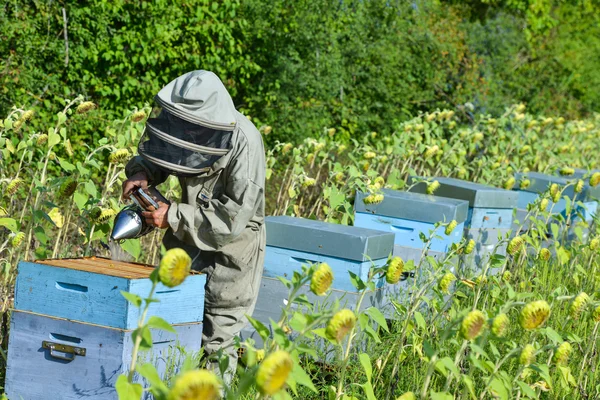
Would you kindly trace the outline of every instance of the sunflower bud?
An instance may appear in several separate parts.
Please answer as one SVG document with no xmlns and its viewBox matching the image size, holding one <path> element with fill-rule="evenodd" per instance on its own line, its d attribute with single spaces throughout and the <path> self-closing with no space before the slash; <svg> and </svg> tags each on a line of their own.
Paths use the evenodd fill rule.
<svg viewBox="0 0 600 400">
<path fill-rule="evenodd" d="M 121 163 L 125 161 L 129 158 L 130 155 L 129 150 L 125 149 L 118 149 L 110 154 L 109 158 L 109 162 L 113 164 L 117 164 Z"/>
<path fill-rule="evenodd" d="M 18 248 L 23 242 L 25 238 L 25 233 L 23 232 L 18 232 L 12 236 L 10 243 L 12 248 Z"/>
<path fill-rule="evenodd" d="M 34 111 L 32 110 L 27 110 L 22 114 L 20 119 L 24 121 L 28 121 L 31 120 L 34 114 Z"/>
<path fill-rule="evenodd" d="M 530 330 L 538 328 L 546 322 L 550 315 L 551 311 L 549 304 L 543 300 L 539 300 L 531 302 L 524 306 L 521 312 L 520 317 L 520 323 L 523 329 Z"/>
<path fill-rule="evenodd" d="M 427 182 L 427 187 L 426 192 L 431 195 L 440 187 L 440 183 L 436 180 L 433 181 L 428 183 Z"/>
<path fill-rule="evenodd" d="M 510 321 L 506 314 L 503 313 L 498 315 L 493 319 L 491 329 L 492 333 L 497 337 L 501 337 L 505 335 L 509 325 Z"/>
<path fill-rule="evenodd" d="M 40 147 L 45 145 L 47 143 L 48 139 L 48 135 L 46 134 L 41 134 L 37 137 L 36 141 L 36 145 Z"/>
<path fill-rule="evenodd" d="M 550 193 L 552 200 L 554 203 L 558 203 L 560 201 L 561 195 L 561 191 L 559 185 L 554 183 L 550 187 Z"/>
<path fill-rule="evenodd" d="M 506 190 L 511 190 L 515 184 L 516 183 L 516 179 L 512 176 L 505 180 L 503 184 L 503 188 Z"/>
<path fill-rule="evenodd" d="M 538 258 L 544 261 L 548 261 L 550 258 L 551 257 L 551 253 L 549 249 L 547 248 L 542 248 L 539 253 L 538 256 Z"/>
<path fill-rule="evenodd" d="M 167 396 L 167 400 L 203 399 L 204 400 L 217 400 L 221 398 L 220 392 L 221 386 L 218 378 L 213 372 L 203 369 L 195 369 L 187 371 L 176 377 L 174 384 Z"/>
<path fill-rule="evenodd" d="M 595 323 L 600 322 L 600 306 L 597 306 L 592 313 L 592 318 Z"/>
<path fill-rule="evenodd" d="M 525 111 L 526 107 L 523 103 L 518 104 L 515 108 L 515 111 L 519 113 L 523 113 Z"/>
<path fill-rule="evenodd" d="M 435 156 L 439 151 L 440 150 L 438 145 L 434 145 L 427 148 L 423 155 L 424 159 L 427 160 Z"/>
<path fill-rule="evenodd" d="M 528 344 L 523 347 L 519 357 L 519 362 L 522 366 L 526 366 L 531 365 L 534 361 L 535 363 L 535 349 L 533 345 L 529 344 Z"/>
<path fill-rule="evenodd" d="M 416 400 L 416 397 L 414 393 L 412 392 L 407 392 L 395 399 L 398 400 Z"/>
<path fill-rule="evenodd" d="M 456 220 L 453 220 L 447 224 L 445 229 L 445 233 L 446 235 L 450 235 L 454 229 L 455 229 L 458 224 Z"/>
<path fill-rule="evenodd" d="M 524 246 L 524 239 L 520 236 L 515 236 L 509 243 L 507 248 L 507 252 L 511 255 L 513 256 L 522 251 L 522 250 Z"/>
<path fill-rule="evenodd" d="M 382 194 L 372 194 L 363 198 L 363 202 L 366 204 L 377 204 L 381 203 L 384 199 L 384 195 Z"/>
<path fill-rule="evenodd" d="M 66 152 L 69 157 L 73 157 L 74 153 L 70 140 L 71 139 L 66 139 L 64 146 Z"/>
<path fill-rule="evenodd" d="M 438 287 L 441 292 L 448 294 L 451 285 L 456 279 L 455 275 L 450 272 L 446 272 L 439 281 L 438 283 Z"/>
<path fill-rule="evenodd" d="M 575 172 L 574 168 L 568 167 L 564 167 L 559 170 L 560 175 L 567 176 L 573 175 Z"/>
<path fill-rule="evenodd" d="M 0 218 L 5 217 L 9 216 L 7 211 L 4 207 L 0 206 Z"/>
<path fill-rule="evenodd" d="M 339 344 L 354 327 L 356 322 L 356 315 L 351 310 L 347 309 L 342 309 L 335 314 L 329 321 L 326 328 L 326 335 L 329 339 L 334 340 Z"/>
<path fill-rule="evenodd" d="M 404 264 L 403 260 L 399 257 L 394 257 L 389 261 L 386 273 L 386 282 L 390 284 L 394 284 L 398 283 L 403 273 Z"/>
<path fill-rule="evenodd" d="M 512 274 L 510 271 L 506 270 L 507 271 L 504 271 L 501 278 L 503 282 L 508 283 L 510 282 L 512 278 Z"/>
<path fill-rule="evenodd" d="M 61 185 L 57 192 L 58 196 L 60 199 L 64 199 L 68 198 L 73 195 L 76 189 L 78 184 L 76 180 L 72 177 L 68 177 Z"/>
<path fill-rule="evenodd" d="M 99 214 L 94 218 L 94 222 L 98 224 L 102 224 L 108 222 L 111 218 L 115 216 L 116 214 L 114 210 L 110 208 L 101 208 Z"/>
<path fill-rule="evenodd" d="M 559 345 L 555 353 L 554 352 L 553 360 L 556 364 L 557 365 L 566 365 L 568 362 L 572 351 L 572 347 L 569 342 L 564 342 L 560 345 Z"/>
<path fill-rule="evenodd" d="M 161 259 L 158 272 L 159 279 L 162 284 L 168 287 L 173 287 L 177 286 L 183 282 L 190 272 L 192 260 L 186 251 L 180 248 L 172 248 L 166 252 L 163 258 Z"/>
<path fill-rule="evenodd" d="M 305 188 L 311 187 L 315 185 L 316 184 L 316 180 L 314 178 L 306 177 L 305 176 L 303 183 L 302 181 L 302 186 Z"/>
<path fill-rule="evenodd" d="M 383 188 L 385 184 L 385 180 L 383 177 L 379 176 L 374 180 L 374 184 L 376 188 Z"/>
<path fill-rule="evenodd" d="M 514 117 L 516 121 L 520 121 L 524 119 L 525 118 L 525 114 L 521 113 L 515 113 L 515 116 Z"/>
<path fill-rule="evenodd" d="M 464 254 L 468 254 L 467 255 L 472 253 L 476 246 L 476 242 L 472 239 L 470 239 L 467 243 L 464 250 Z"/>
<path fill-rule="evenodd" d="M 575 194 L 576 193 L 581 193 L 583 189 L 585 184 L 583 180 L 579 179 L 576 183 L 574 187 Z"/>
<path fill-rule="evenodd" d="M 340 154 L 346 150 L 347 148 L 347 146 L 343 144 L 338 146 L 338 150 L 337 153 Z"/>
<path fill-rule="evenodd" d="M 589 182 L 590 186 L 595 187 L 600 183 L 600 172 L 596 172 L 592 174 L 589 180 Z"/>
<path fill-rule="evenodd" d="M 479 132 L 476 132 L 473 136 L 473 143 L 476 143 L 481 141 L 485 138 L 484 137 L 483 133 Z"/>
<path fill-rule="evenodd" d="M 293 147 L 292 143 L 287 143 L 282 146 L 281 150 L 283 154 L 287 154 Z"/>
<path fill-rule="evenodd" d="M 580 292 L 574 299 L 571 304 L 570 309 L 570 315 L 573 319 L 577 320 L 585 310 L 585 309 L 590 301 L 590 297 L 584 292 Z"/>
<path fill-rule="evenodd" d="M 323 296 L 331 286 L 333 279 L 333 273 L 330 267 L 327 263 L 320 263 L 316 269 L 313 273 L 311 279 L 310 288 L 313 293 L 319 296 Z"/>
<path fill-rule="evenodd" d="M 591 239 L 589 243 L 589 246 L 590 250 L 594 251 L 598 249 L 600 246 L 600 237 L 596 237 L 592 239 Z"/>
<path fill-rule="evenodd" d="M 76 110 L 77 113 L 82 114 L 87 112 L 91 110 L 96 108 L 96 106 L 93 102 L 89 101 L 86 101 L 79 104 Z"/>
<path fill-rule="evenodd" d="M 336 131 L 336 129 L 334 128 L 330 128 L 327 130 L 327 134 L 331 137 L 333 137 L 335 135 Z"/>
<path fill-rule="evenodd" d="M 142 110 L 141 110 L 132 114 L 131 119 L 132 122 L 136 123 L 141 121 L 145 119 L 146 117 L 146 113 Z"/>
<path fill-rule="evenodd" d="M 529 187 L 531 183 L 529 179 L 524 179 L 520 181 L 520 190 L 524 190 L 528 188 Z"/>
<path fill-rule="evenodd" d="M 264 395 L 273 395 L 279 392 L 284 386 L 293 367 L 293 361 L 289 353 L 283 350 L 278 350 L 268 355 L 260 365 L 257 372 L 256 379 L 256 383 L 260 392 Z"/>
<path fill-rule="evenodd" d="M 336 183 L 341 183 L 344 179 L 344 174 L 343 172 L 339 172 L 335 175 L 334 179 Z"/>
<path fill-rule="evenodd" d="M 375 158 L 377 154 L 376 153 L 371 151 L 368 151 L 363 154 L 363 158 L 367 159 L 368 160 Z"/>
<path fill-rule="evenodd" d="M 14 195 L 16 193 L 23 183 L 23 180 L 19 178 L 14 178 L 16 179 L 11 180 L 7 186 L 6 189 L 6 193 L 10 196 Z"/>
<path fill-rule="evenodd" d="M 543 212 L 547 210 L 549 204 L 549 200 L 546 198 L 542 198 L 540 201 L 538 209 L 539 209 L 539 211 Z"/>
<path fill-rule="evenodd" d="M 470 312 L 466 316 L 462 321 L 460 330 L 461 336 L 465 339 L 470 341 L 476 338 L 483 332 L 486 320 L 485 314 L 478 310 L 474 310 Z"/>
</svg>

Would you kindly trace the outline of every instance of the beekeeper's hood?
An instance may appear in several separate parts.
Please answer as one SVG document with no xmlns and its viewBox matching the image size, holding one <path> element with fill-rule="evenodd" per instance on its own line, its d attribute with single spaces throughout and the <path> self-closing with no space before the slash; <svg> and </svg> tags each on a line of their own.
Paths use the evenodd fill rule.
<svg viewBox="0 0 600 400">
<path fill-rule="evenodd" d="M 156 103 L 151 115 L 146 124 L 145 132 L 138 146 L 139 155 L 172 174 L 182 176 L 194 176 L 208 171 L 213 164 L 230 151 L 233 132 L 236 126 L 236 112 L 232 99 L 221 81 L 214 73 L 202 70 L 187 73 L 173 80 L 162 89 L 155 98 Z"/>
</svg>

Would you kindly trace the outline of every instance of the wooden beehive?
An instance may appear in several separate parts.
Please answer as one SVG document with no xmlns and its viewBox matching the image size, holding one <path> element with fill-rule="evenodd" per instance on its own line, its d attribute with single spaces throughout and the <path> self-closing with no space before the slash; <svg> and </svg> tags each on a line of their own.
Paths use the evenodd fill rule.
<svg viewBox="0 0 600 400">
<path fill-rule="evenodd" d="M 148 296 L 151 285 L 149 277 L 154 268 L 147 265 L 114 261 L 94 257 L 77 259 L 49 260 L 19 263 L 15 297 L 15 309 L 12 313 L 5 390 L 10 398 L 29 400 L 44 398 L 67 399 L 118 399 L 114 385 L 119 375 L 127 372 L 133 348 L 132 332 L 137 326 L 140 310 L 126 301 L 120 291 L 126 291 L 144 298 Z M 176 368 L 185 355 L 179 349 L 191 354 L 200 350 L 201 342 L 205 276 L 198 273 L 190 276 L 180 285 L 171 289 L 160 284 L 154 294 L 161 302 L 151 304 L 147 317 L 158 316 L 171 323 L 177 333 L 152 330 L 153 350 L 140 355 L 143 360 L 154 363 L 161 375 L 170 367 Z"/>
</svg>

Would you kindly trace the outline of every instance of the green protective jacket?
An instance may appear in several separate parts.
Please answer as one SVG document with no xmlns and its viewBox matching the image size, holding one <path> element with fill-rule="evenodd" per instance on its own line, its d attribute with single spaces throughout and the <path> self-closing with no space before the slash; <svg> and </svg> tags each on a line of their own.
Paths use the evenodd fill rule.
<svg viewBox="0 0 600 400">
<path fill-rule="evenodd" d="M 163 240 L 165 248 L 182 247 L 195 259 L 199 252 L 215 252 L 223 254 L 229 259 L 252 265 L 259 246 L 264 251 L 265 157 L 262 138 L 256 127 L 243 115 L 236 111 L 230 96 L 219 78 L 210 71 L 193 71 L 173 81 L 160 91 L 156 98 L 157 103 L 169 112 L 201 126 L 226 131 L 232 131 L 231 150 L 200 175 L 192 177 L 179 177 L 182 193 L 181 202 L 172 202 L 168 211 L 168 229 Z M 130 177 L 141 170 L 145 172 L 152 187 L 167 180 L 168 172 L 142 156 L 137 155 L 126 166 L 126 175 Z"/>
</svg>

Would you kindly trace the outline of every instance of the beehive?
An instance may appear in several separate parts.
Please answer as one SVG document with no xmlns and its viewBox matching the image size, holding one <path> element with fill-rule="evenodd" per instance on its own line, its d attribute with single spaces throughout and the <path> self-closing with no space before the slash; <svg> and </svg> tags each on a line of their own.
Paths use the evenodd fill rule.
<svg viewBox="0 0 600 400">
<path fill-rule="evenodd" d="M 453 243 L 459 243 L 463 237 L 464 225 L 467 218 L 469 206 L 467 201 L 440 197 L 410 192 L 403 192 L 385 189 L 383 202 L 376 204 L 366 204 L 362 201 L 366 195 L 361 192 L 357 192 L 355 202 L 355 226 L 390 232 L 395 235 L 395 242 L 394 255 L 405 256 L 405 247 L 421 249 L 425 246 L 421 236 L 429 237 L 432 231 L 436 237 L 432 238 L 429 249 L 433 251 L 444 253 L 448 251 Z M 453 220 L 457 221 L 457 225 L 450 235 L 446 235 L 444 226 L 434 227 L 437 222 L 449 222 Z"/>
<path fill-rule="evenodd" d="M 440 185 L 434 194 L 437 196 L 453 198 L 467 201 L 469 205 L 468 215 L 465 224 L 465 237 L 476 242 L 475 250 L 469 258 L 468 265 L 475 270 L 480 270 L 485 263 L 491 253 L 504 255 L 506 250 L 506 243 L 500 243 L 498 238 L 507 236 L 511 229 L 514 209 L 517 205 L 517 196 L 515 192 L 497 188 L 492 186 L 465 181 L 453 178 L 436 177 L 427 179 L 438 181 Z M 427 182 L 419 182 L 410 190 L 419 193 L 426 193 L 427 187 Z M 409 184 L 413 184 L 419 178 L 412 177 Z"/>
<path fill-rule="evenodd" d="M 299 218 L 283 216 L 266 218 L 267 240 L 263 277 L 255 310 L 253 316 L 266 325 L 270 325 L 270 319 L 279 320 L 282 309 L 287 304 L 289 291 L 279 280 L 278 277 L 290 279 L 295 271 L 302 271 L 302 265 L 326 263 L 331 267 L 334 277 L 330 298 L 340 298 L 342 304 L 352 308 L 356 301 L 358 294 L 350 279 L 349 271 L 366 281 L 371 265 L 380 266 L 385 265 L 394 247 L 394 235 L 390 233 Z M 377 302 L 381 296 L 377 291 L 369 294 L 364 302 L 365 307 Z M 250 336 L 256 338 L 256 333 L 250 329 L 242 332 L 242 338 Z M 382 288 L 386 280 L 378 279 L 377 288 Z M 313 301 L 324 300 L 308 294 Z M 308 293 L 309 289 L 307 285 L 302 292 Z"/>
<path fill-rule="evenodd" d="M 131 333 L 137 327 L 138 309 L 130 305 L 121 294 L 121 290 L 136 294 L 143 298 L 148 296 L 151 284 L 149 276 L 154 267 L 140 264 L 118 262 L 98 258 L 19 262 L 15 294 L 15 309 L 12 314 L 5 390 L 9 397 L 30 400 L 43 398 L 70 399 L 118 399 L 114 386 L 119 375 L 127 372 L 133 347 Z M 189 354 L 200 350 L 201 342 L 205 276 L 196 274 L 188 277 L 180 287 L 168 288 L 159 284 L 154 297 L 161 301 L 151 305 L 147 316 L 157 315 L 172 324 L 178 334 L 152 330 L 154 349 L 149 353 L 142 354 L 142 358 L 155 364 L 160 374 L 165 372 L 168 363 L 176 364 L 183 355 L 177 349 L 182 346 Z"/>
<path fill-rule="evenodd" d="M 578 218 L 577 214 L 581 214 L 584 221 L 589 222 L 593 219 L 598 207 L 597 199 L 600 198 L 600 187 L 591 187 L 587 181 L 581 193 L 575 193 L 573 182 L 577 179 L 575 175 L 571 177 L 565 177 L 550 175 L 534 172 L 518 173 L 515 176 L 518 183 L 527 178 L 530 183 L 528 187 L 521 189 L 519 185 L 514 186 L 518 194 L 518 216 L 521 220 L 526 218 L 528 213 L 527 209 L 528 205 L 535 202 L 539 198 L 540 194 L 547 191 L 551 184 L 557 184 L 562 188 L 566 187 L 563 192 L 560 200 L 557 204 L 549 201 L 547 211 L 551 211 L 554 214 L 560 214 L 567 218 L 566 211 L 567 204 L 564 198 L 566 196 L 573 202 L 571 218 L 574 220 Z M 577 176 L 585 173 L 581 170 L 578 170 Z"/>
</svg>

